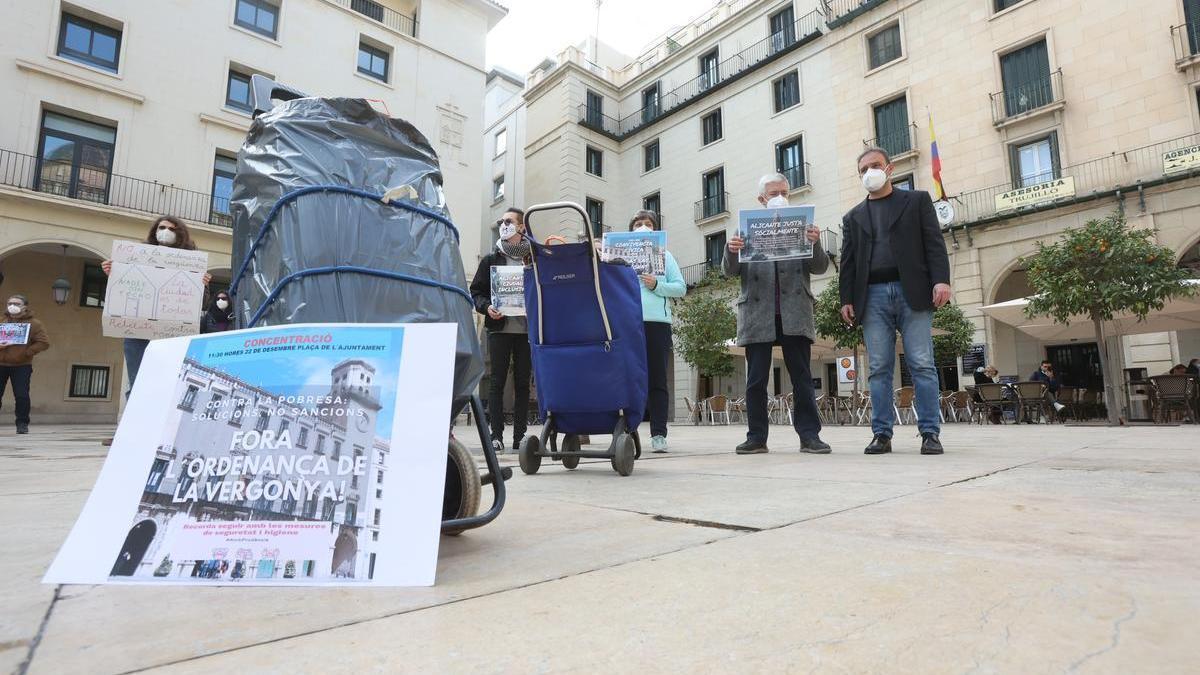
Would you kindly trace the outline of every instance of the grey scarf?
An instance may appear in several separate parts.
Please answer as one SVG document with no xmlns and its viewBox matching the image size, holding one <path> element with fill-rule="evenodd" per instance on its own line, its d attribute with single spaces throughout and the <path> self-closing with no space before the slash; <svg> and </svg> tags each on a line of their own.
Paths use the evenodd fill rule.
<svg viewBox="0 0 1200 675">
<path fill-rule="evenodd" d="M 523 238 L 514 244 L 502 239 L 497 242 L 498 248 L 506 257 L 513 259 L 523 261 L 531 254 L 531 246 L 527 239 Z"/>
</svg>

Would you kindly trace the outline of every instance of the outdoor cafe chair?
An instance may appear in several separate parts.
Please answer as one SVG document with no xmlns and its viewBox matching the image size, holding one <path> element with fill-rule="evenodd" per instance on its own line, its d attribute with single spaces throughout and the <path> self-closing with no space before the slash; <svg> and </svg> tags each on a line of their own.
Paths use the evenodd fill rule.
<svg viewBox="0 0 1200 675">
<path fill-rule="evenodd" d="M 1000 383 L 983 383 L 976 386 L 976 391 L 979 395 L 981 402 L 979 424 L 983 423 L 984 419 L 990 417 L 987 413 L 993 410 L 999 412 L 999 420 L 1003 425 L 1005 417 L 1004 413 L 1008 410 L 1012 410 L 1015 416 L 1017 412 L 1017 402 L 1009 394 L 1010 390 L 1008 385 Z"/>
<path fill-rule="evenodd" d="M 1184 418 L 1189 422 L 1196 423 L 1196 416 L 1194 408 L 1196 393 L 1196 379 L 1189 375 L 1161 375 L 1149 377 L 1156 401 L 1156 422 L 1165 423 L 1171 419 L 1171 414 L 1174 410 L 1179 412 L 1181 422 Z"/>
<path fill-rule="evenodd" d="M 953 408 L 953 397 L 956 392 L 949 390 L 943 390 L 939 396 L 939 407 L 942 422 L 946 422 L 957 421 L 954 415 Z"/>
<path fill-rule="evenodd" d="M 914 388 L 910 386 L 896 389 L 894 393 L 894 409 L 896 417 L 896 421 L 900 424 L 911 424 L 916 423 L 916 413 L 914 405 L 915 399 Z M 904 421 L 907 416 L 908 422 Z"/>
<path fill-rule="evenodd" d="M 974 415 L 972 404 L 972 392 L 964 391 L 951 392 L 948 411 L 948 418 L 952 417 L 956 422 L 971 421 Z"/>
<path fill-rule="evenodd" d="M 688 410 L 689 421 L 694 425 L 698 425 L 701 423 L 703 416 L 702 406 L 700 401 L 693 403 L 686 395 L 683 399 Z"/>
<path fill-rule="evenodd" d="M 718 394 L 706 400 L 706 404 L 709 414 L 710 423 L 715 425 L 718 416 L 723 416 L 725 425 L 730 425 L 729 408 L 729 401 L 726 396 Z"/>
<path fill-rule="evenodd" d="M 1060 388 L 1056 396 L 1057 402 L 1064 406 L 1064 410 L 1060 413 L 1056 413 L 1057 418 L 1061 421 L 1066 416 L 1062 413 L 1065 413 L 1074 419 L 1078 417 L 1077 412 L 1077 388 L 1063 384 Z"/>
<path fill-rule="evenodd" d="M 1042 382 L 1027 381 L 1014 383 L 1013 387 L 1017 395 L 1019 408 L 1018 421 L 1029 422 L 1037 422 L 1045 418 L 1050 418 L 1055 414 L 1052 408 L 1048 403 L 1047 398 L 1048 386 Z"/>
</svg>

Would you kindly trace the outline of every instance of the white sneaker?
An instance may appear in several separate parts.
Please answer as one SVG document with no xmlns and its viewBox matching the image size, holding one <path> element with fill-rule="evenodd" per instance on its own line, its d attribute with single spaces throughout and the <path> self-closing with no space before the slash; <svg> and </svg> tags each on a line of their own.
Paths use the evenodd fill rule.
<svg viewBox="0 0 1200 675">
<path fill-rule="evenodd" d="M 1060 403 L 1056 402 L 1053 405 L 1056 411 L 1056 412 L 1060 412 L 1064 410 L 1066 406 Z"/>
<path fill-rule="evenodd" d="M 665 436 L 653 436 L 651 439 L 651 444 L 652 452 L 657 453 L 664 453 L 668 452 L 667 442 Z"/>
</svg>

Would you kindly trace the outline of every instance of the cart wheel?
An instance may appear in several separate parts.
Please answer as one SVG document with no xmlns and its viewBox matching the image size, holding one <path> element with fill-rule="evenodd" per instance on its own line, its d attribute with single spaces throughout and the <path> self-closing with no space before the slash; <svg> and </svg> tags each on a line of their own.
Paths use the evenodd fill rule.
<svg viewBox="0 0 1200 675">
<path fill-rule="evenodd" d="M 627 433 L 623 433 L 618 436 L 615 445 L 615 452 L 611 462 L 613 468 L 620 476 L 629 476 L 633 470 L 636 450 L 634 441 L 631 435 Z"/>
<path fill-rule="evenodd" d="M 478 510 L 481 494 L 481 481 L 472 455 L 457 439 L 449 438 L 448 454 L 442 516 L 443 520 L 457 519 L 474 516 Z M 464 529 L 443 530 L 443 534 L 452 535 L 460 534 Z"/>
<path fill-rule="evenodd" d="M 581 447 L 579 436 L 575 434 L 566 434 L 563 439 L 562 446 L 562 452 L 567 453 L 575 453 L 580 451 Z M 575 470 L 579 464 L 580 458 L 576 455 L 566 455 L 561 458 L 563 467 L 569 470 Z"/>
<path fill-rule="evenodd" d="M 519 464 L 523 473 L 530 475 L 537 473 L 541 464 L 541 456 L 537 454 L 540 448 L 540 443 L 538 437 L 531 435 L 524 438 L 519 447 Z"/>
</svg>

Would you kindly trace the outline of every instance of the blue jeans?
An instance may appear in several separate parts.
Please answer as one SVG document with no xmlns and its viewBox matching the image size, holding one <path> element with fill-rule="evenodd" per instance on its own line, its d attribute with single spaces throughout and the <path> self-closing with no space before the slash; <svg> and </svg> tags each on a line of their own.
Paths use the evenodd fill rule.
<svg viewBox="0 0 1200 675">
<path fill-rule="evenodd" d="M 870 284 L 863 318 L 864 338 L 869 357 L 869 383 L 872 406 L 872 432 L 891 437 L 894 420 L 894 400 L 893 377 L 895 362 L 896 331 L 902 334 L 906 361 L 914 386 L 918 428 L 921 433 L 940 433 L 939 399 L 940 391 L 931 335 L 933 311 L 913 311 L 905 298 L 900 282 Z"/>
<path fill-rule="evenodd" d="M 124 354 L 129 377 L 128 387 L 125 394 L 127 400 L 133 387 L 146 349 L 150 340 L 133 338 L 125 338 L 123 346 Z"/>
</svg>

